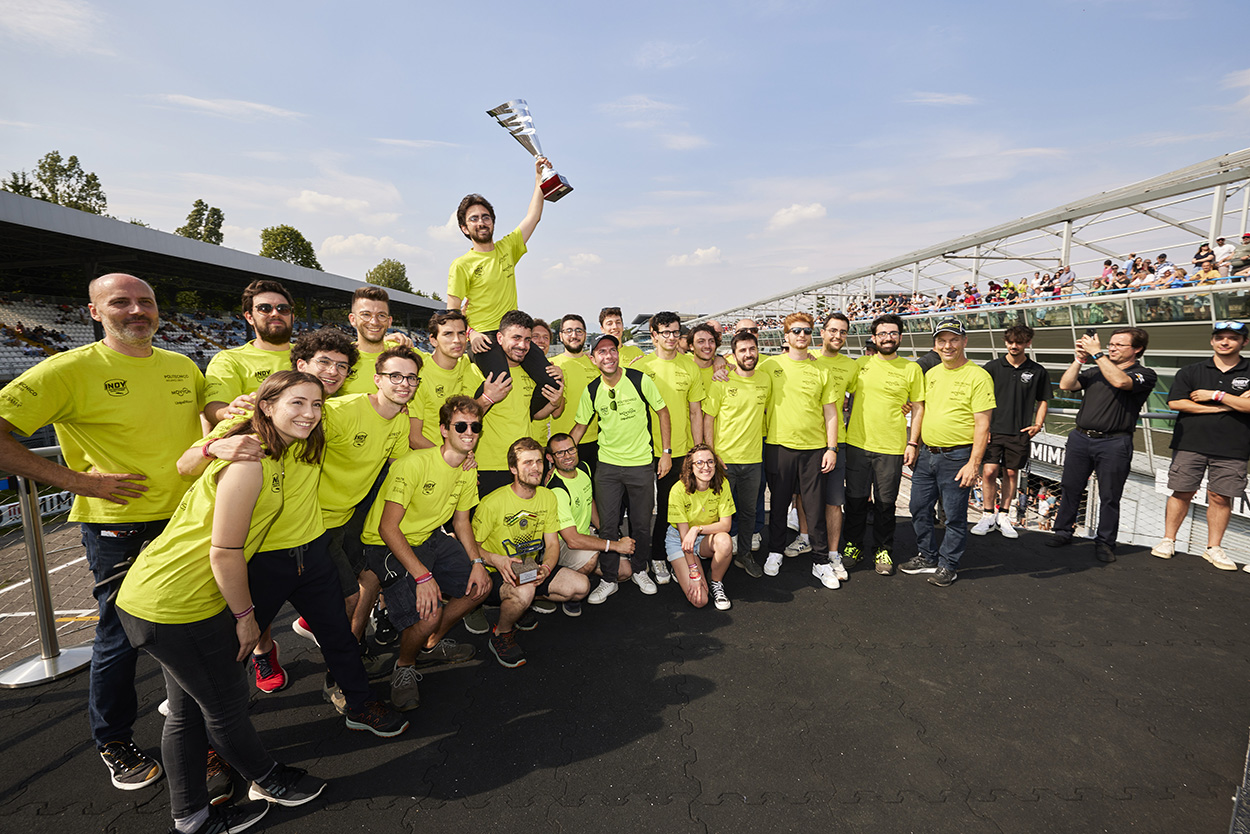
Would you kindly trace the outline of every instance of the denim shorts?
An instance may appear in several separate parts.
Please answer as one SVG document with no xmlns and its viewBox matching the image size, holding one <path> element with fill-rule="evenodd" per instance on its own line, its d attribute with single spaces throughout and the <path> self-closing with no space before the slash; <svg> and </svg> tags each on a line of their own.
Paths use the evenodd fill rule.
<svg viewBox="0 0 1250 834">
<path fill-rule="evenodd" d="M 669 525 L 665 537 L 666 552 L 668 561 L 674 561 L 684 558 L 684 552 L 682 548 L 682 537 L 675 526 Z M 706 537 L 702 534 L 696 537 L 694 548 L 694 554 L 699 555 L 701 549 L 701 545 Z"/>
</svg>

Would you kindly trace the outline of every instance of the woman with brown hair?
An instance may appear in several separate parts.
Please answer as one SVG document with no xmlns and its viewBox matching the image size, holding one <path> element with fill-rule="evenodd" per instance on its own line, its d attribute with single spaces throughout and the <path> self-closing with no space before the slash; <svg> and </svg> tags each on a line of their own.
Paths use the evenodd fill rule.
<svg viewBox="0 0 1250 834">
<path fill-rule="evenodd" d="M 728 610 L 732 605 L 723 587 L 723 580 L 732 559 L 732 542 L 729 532 L 735 508 L 731 492 L 726 486 L 725 466 L 706 444 L 700 443 L 693 447 L 684 460 L 678 484 L 673 487 L 669 497 L 669 526 L 665 538 L 667 558 L 672 566 L 671 572 L 694 607 L 704 607 L 708 600 L 709 590 L 717 610 Z M 708 570 L 711 575 L 710 588 L 702 573 L 700 558 L 712 560 Z"/>
</svg>

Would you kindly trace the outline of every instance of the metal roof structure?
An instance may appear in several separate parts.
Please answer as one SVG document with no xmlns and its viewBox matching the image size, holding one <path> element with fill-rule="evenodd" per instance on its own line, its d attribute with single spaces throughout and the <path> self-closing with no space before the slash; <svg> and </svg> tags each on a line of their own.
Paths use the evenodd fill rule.
<svg viewBox="0 0 1250 834">
<path fill-rule="evenodd" d="M 49 203 L 0 190 L 0 275 L 19 281 L 23 292 L 54 293 L 56 284 L 64 282 L 66 274 L 81 269 L 82 290 L 71 294 L 84 296 L 87 281 L 109 271 L 128 271 L 146 279 L 157 277 L 176 278 L 190 289 L 241 292 L 253 279 L 279 280 L 298 297 L 344 308 L 362 281 L 312 269 Z M 431 300 L 388 288 L 394 317 L 422 326 L 436 307 Z"/>
<path fill-rule="evenodd" d="M 731 320 L 742 317 L 782 316 L 795 311 L 831 311 L 845 308 L 847 302 L 900 293 L 934 292 L 954 284 L 1021 278 L 1035 271 L 1049 272 L 1068 264 L 1082 281 L 1099 275 L 1104 259 L 1120 260 L 1130 253 L 1176 252 L 1175 262 L 1188 265 L 1190 248 L 1223 234 L 1231 241 L 1250 229 L 1250 149 L 1245 149 L 971 234 L 904 254 L 869 266 L 704 316 Z"/>
</svg>

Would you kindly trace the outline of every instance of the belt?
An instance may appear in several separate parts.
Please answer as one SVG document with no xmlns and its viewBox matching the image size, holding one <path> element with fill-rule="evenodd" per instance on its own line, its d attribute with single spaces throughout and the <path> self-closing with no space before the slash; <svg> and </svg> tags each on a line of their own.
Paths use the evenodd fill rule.
<svg viewBox="0 0 1250 834">
<path fill-rule="evenodd" d="M 1130 436 L 1134 433 L 1132 430 L 1122 431 L 1110 431 L 1104 432 L 1089 430 L 1077 427 L 1077 431 L 1092 439 L 1101 439 L 1110 437 L 1125 436 Z"/>
<path fill-rule="evenodd" d="M 920 444 L 931 453 L 938 454 L 942 454 L 956 451 L 971 448 L 973 444 L 970 443 L 947 447 L 939 447 L 926 444 Z"/>
</svg>

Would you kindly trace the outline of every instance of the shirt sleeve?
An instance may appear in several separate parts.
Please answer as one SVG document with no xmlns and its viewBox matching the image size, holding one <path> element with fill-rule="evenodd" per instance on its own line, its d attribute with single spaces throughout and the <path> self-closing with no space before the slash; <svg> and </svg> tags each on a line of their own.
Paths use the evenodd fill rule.
<svg viewBox="0 0 1250 834">
<path fill-rule="evenodd" d="M 972 391 L 971 404 L 972 411 L 975 413 L 992 410 L 996 407 L 996 399 L 993 381 L 989 374 L 983 371 L 978 374 Z"/>
<path fill-rule="evenodd" d="M 406 466 L 401 460 L 390 470 L 381 490 L 381 494 L 385 500 L 407 507 L 417 479 L 414 475 L 411 466 Z"/>
<path fill-rule="evenodd" d="M 27 370 L 0 391 L 0 416 L 22 434 L 28 436 L 40 428 L 54 422 L 70 422 L 75 413 L 73 397 L 66 384 L 67 374 L 58 374 L 44 361 Z"/>
<path fill-rule="evenodd" d="M 689 403 L 700 402 L 704 400 L 706 396 L 706 391 L 703 383 L 702 376 L 697 366 L 692 361 L 690 365 L 694 365 L 693 374 L 693 380 L 687 395 L 687 400 Z"/>
<path fill-rule="evenodd" d="M 914 402 L 925 402 L 925 376 L 918 365 L 913 363 L 907 368 L 912 377 L 909 387 L 908 396 L 909 401 Z"/>
<path fill-rule="evenodd" d="M 714 381 L 708 391 L 706 396 L 702 402 L 703 412 L 707 415 L 714 416 L 718 415 L 723 395 L 725 383 L 718 381 Z"/>
<path fill-rule="evenodd" d="M 1153 390 L 1157 382 L 1157 373 L 1151 369 L 1139 366 L 1138 369 L 1128 373 L 1133 382 L 1132 392 L 1136 393 L 1147 393 Z"/>
<path fill-rule="evenodd" d="M 1169 401 L 1177 400 L 1188 399 L 1194 389 L 1190 369 L 1194 366 L 1186 366 L 1178 371 L 1174 379 L 1167 397 Z"/>
<path fill-rule="evenodd" d="M 572 514 L 571 499 L 569 492 L 565 489 L 553 489 L 552 491 L 555 495 L 557 507 L 559 529 L 562 530 L 572 527 L 576 528 L 576 524 Z"/>
<path fill-rule="evenodd" d="M 476 470 L 465 472 L 462 469 L 460 476 L 463 486 L 459 500 L 456 507 L 456 511 L 468 511 L 479 505 L 479 496 L 476 481 Z"/>
<path fill-rule="evenodd" d="M 594 414 L 593 404 L 590 399 L 589 387 L 583 389 L 580 396 L 575 418 L 575 424 L 588 425 Z"/>
<path fill-rule="evenodd" d="M 452 263 L 449 269 L 447 293 L 462 299 L 466 298 L 468 294 L 468 275 L 467 270 L 461 263 L 460 257 L 452 261 Z"/>
<path fill-rule="evenodd" d="M 689 498 L 683 485 L 679 483 L 670 491 L 668 502 L 668 519 L 670 524 L 675 527 L 680 523 L 689 523 L 687 508 Z"/>
<path fill-rule="evenodd" d="M 217 402 L 230 403 L 243 392 L 242 383 L 238 373 L 238 369 L 230 354 L 224 350 L 215 355 L 207 366 L 205 396 L 208 402 Z"/>
<path fill-rule="evenodd" d="M 1041 401 L 1050 402 L 1053 393 L 1049 371 L 1043 367 L 1038 374 L 1038 388 L 1036 394 L 1036 401 Z"/>
<path fill-rule="evenodd" d="M 643 373 L 641 389 L 643 395 L 652 409 L 657 411 L 667 406 L 663 397 L 651 377 Z"/>
<path fill-rule="evenodd" d="M 722 485 L 720 496 L 718 521 L 721 518 L 734 515 L 736 511 L 736 506 L 727 479 Z"/>
</svg>

